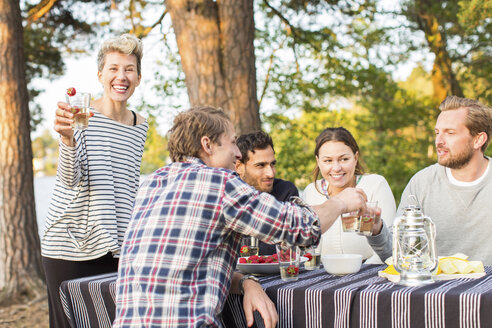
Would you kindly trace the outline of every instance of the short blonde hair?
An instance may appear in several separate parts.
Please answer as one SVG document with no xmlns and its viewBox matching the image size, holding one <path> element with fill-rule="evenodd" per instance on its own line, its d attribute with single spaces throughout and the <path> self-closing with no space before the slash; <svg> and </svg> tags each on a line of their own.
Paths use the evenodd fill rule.
<svg viewBox="0 0 492 328">
<path fill-rule="evenodd" d="M 485 152 L 489 144 L 492 133 L 492 108 L 483 104 L 476 100 L 454 96 L 447 96 L 438 108 L 442 111 L 454 110 L 462 108 L 467 109 L 465 125 L 469 130 L 471 135 L 475 136 L 482 132 L 485 132 L 487 136 L 487 140 L 481 147 L 482 152 Z"/>
<path fill-rule="evenodd" d="M 127 55 L 135 55 L 137 63 L 137 71 L 138 75 L 141 75 L 141 61 L 143 54 L 143 46 L 141 40 L 134 36 L 130 34 L 122 34 L 122 35 L 108 39 L 103 43 L 99 51 L 97 60 L 98 68 L 100 72 L 102 71 L 105 63 L 105 58 L 108 53 L 114 52 L 118 52 Z"/>
<path fill-rule="evenodd" d="M 229 125 L 232 124 L 228 116 L 222 110 L 211 107 L 194 107 L 178 114 L 173 121 L 173 125 L 169 132 L 168 150 L 172 161 L 177 162 L 185 161 L 187 157 L 194 157 L 199 158 L 200 152 L 202 148 L 201 141 L 202 136 L 207 136 L 213 142 L 220 145 L 220 138 L 222 134 L 226 132 Z"/>
</svg>

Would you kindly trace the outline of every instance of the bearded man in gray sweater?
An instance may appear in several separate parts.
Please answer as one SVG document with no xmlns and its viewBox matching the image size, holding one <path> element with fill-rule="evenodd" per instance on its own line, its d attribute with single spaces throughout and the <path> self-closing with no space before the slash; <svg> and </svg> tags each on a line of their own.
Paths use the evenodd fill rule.
<svg viewBox="0 0 492 328">
<path fill-rule="evenodd" d="M 481 260 L 486 265 L 492 265 L 492 249 L 491 245 L 492 231 L 492 170 L 491 158 L 484 155 L 489 144 L 492 132 L 492 108 L 474 100 L 449 95 L 439 106 L 440 112 L 435 127 L 435 143 L 438 162 L 418 172 L 411 178 L 402 195 L 397 215 L 402 215 L 403 210 L 410 202 L 409 196 L 414 195 L 421 206 L 423 213 L 431 218 L 436 226 L 436 240 L 437 256 L 447 256 L 460 252 L 469 256 L 471 260 Z M 390 230 L 379 221 L 380 233 L 366 238 L 382 261 L 392 255 L 392 236 Z"/>
</svg>

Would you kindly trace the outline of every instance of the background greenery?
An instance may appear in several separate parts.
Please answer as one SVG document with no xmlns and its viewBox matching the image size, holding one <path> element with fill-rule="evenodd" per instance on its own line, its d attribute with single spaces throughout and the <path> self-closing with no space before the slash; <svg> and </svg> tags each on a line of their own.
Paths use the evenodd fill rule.
<svg viewBox="0 0 492 328">
<path fill-rule="evenodd" d="M 372 0 L 308 0 L 270 1 L 255 1 L 257 85 L 263 128 L 273 136 L 277 156 L 279 177 L 293 181 L 301 190 L 312 180 L 314 139 L 327 126 L 344 126 L 353 133 L 361 149 L 361 157 L 368 172 L 377 173 L 386 177 L 398 202 L 404 187 L 413 173 L 437 160 L 433 146 L 433 129 L 440 102 L 446 94 L 457 94 L 492 104 L 491 78 L 492 66 L 491 56 L 492 0 L 453 1 L 403 0 L 395 2 Z M 143 39 L 156 34 L 161 56 L 156 65 L 153 90 L 157 97 L 171 99 L 184 92 L 184 78 L 164 2 L 133 0 L 117 2 L 60 0 L 53 3 L 46 15 L 39 15 L 46 2 L 23 1 L 28 82 L 35 78 L 54 79 L 64 74 L 66 59 L 81 54 L 88 38 L 100 40 L 110 33 L 132 32 Z M 149 173 L 167 162 L 166 138 L 159 128 L 156 118 L 163 114 L 162 106 L 143 101 L 136 106 L 149 118 L 150 127 L 142 165 L 142 173 Z M 56 158 L 57 143 L 47 131 L 33 141 L 34 158 Z M 33 129 L 43 118 L 35 97 L 42 92 L 30 83 L 30 92 Z M 397 79 L 399 69 L 411 62 L 415 68 L 404 81 Z M 52 160 L 45 167 L 45 174 L 55 174 L 56 167 Z M 176 98 L 172 105 L 183 110 L 183 102 Z M 115 24 L 111 17 L 116 12 L 120 14 L 119 23 Z M 163 65 L 174 74 L 164 74 L 159 68 Z M 147 13 L 155 13 L 150 20 Z M 490 146 L 486 154 L 492 155 Z"/>
</svg>

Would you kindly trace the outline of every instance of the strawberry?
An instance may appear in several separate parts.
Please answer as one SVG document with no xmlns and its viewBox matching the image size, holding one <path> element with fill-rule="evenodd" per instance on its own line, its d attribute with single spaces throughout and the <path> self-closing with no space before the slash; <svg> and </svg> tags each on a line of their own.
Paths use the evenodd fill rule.
<svg viewBox="0 0 492 328">
<path fill-rule="evenodd" d="M 286 252 L 282 252 L 280 255 L 280 259 L 283 261 L 289 261 L 290 259 L 290 255 L 288 251 L 284 251 Z"/>
<path fill-rule="evenodd" d="M 308 261 L 311 261 L 313 257 L 312 256 L 310 253 L 305 253 L 304 255 L 307 259 L 308 257 Z"/>
<path fill-rule="evenodd" d="M 74 114 L 78 113 L 80 110 L 80 108 L 76 107 L 72 107 L 71 109 L 71 113 Z"/>
<path fill-rule="evenodd" d="M 249 247 L 247 246 L 242 246 L 240 250 L 241 255 L 242 254 L 246 254 L 249 253 Z"/>
<path fill-rule="evenodd" d="M 294 276 L 298 274 L 299 268 L 294 265 L 289 265 L 287 268 L 287 274 L 290 275 Z"/>
<path fill-rule="evenodd" d="M 67 95 L 70 96 L 70 97 L 75 95 L 76 93 L 76 89 L 72 87 L 71 87 L 67 89 Z"/>
<path fill-rule="evenodd" d="M 89 117 L 93 117 L 94 116 L 94 112 L 90 112 L 89 115 Z"/>
<path fill-rule="evenodd" d="M 239 263 L 247 263 L 247 260 L 244 258 L 240 258 L 239 261 Z"/>
<path fill-rule="evenodd" d="M 248 259 L 249 260 L 253 261 L 257 261 L 258 262 L 260 258 L 260 257 L 256 255 L 251 255 L 253 256 L 249 256 Z"/>
</svg>

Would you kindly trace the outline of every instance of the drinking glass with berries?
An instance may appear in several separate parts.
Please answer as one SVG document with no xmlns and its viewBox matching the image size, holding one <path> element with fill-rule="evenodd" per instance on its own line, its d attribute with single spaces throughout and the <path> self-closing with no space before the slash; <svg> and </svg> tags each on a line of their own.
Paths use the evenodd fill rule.
<svg viewBox="0 0 492 328">
<path fill-rule="evenodd" d="M 300 263 L 300 250 L 298 246 L 289 246 L 278 244 L 276 246 L 279 265 L 281 277 L 282 280 L 287 281 L 294 281 L 298 280 L 299 269 Z"/>
<path fill-rule="evenodd" d="M 88 123 L 91 113 L 89 109 L 91 96 L 90 93 L 82 92 L 77 92 L 75 88 L 72 87 L 67 89 L 66 95 L 66 101 L 71 107 L 70 112 L 74 115 L 73 119 L 73 123 L 71 125 L 74 130 L 83 130 L 88 128 Z"/>
<path fill-rule="evenodd" d="M 242 242 L 240 250 L 240 256 L 243 257 L 247 257 L 255 255 L 258 255 L 259 247 L 259 242 L 257 238 L 249 236 L 246 236 L 242 238 Z"/>
<path fill-rule="evenodd" d="M 316 247 L 313 246 L 308 248 L 304 249 L 303 254 L 303 256 L 307 258 L 307 260 L 304 264 L 304 268 L 307 270 L 313 270 L 318 269 L 320 268 L 321 260 L 321 241 L 320 239 L 320 244 Z"/>
</svg>

